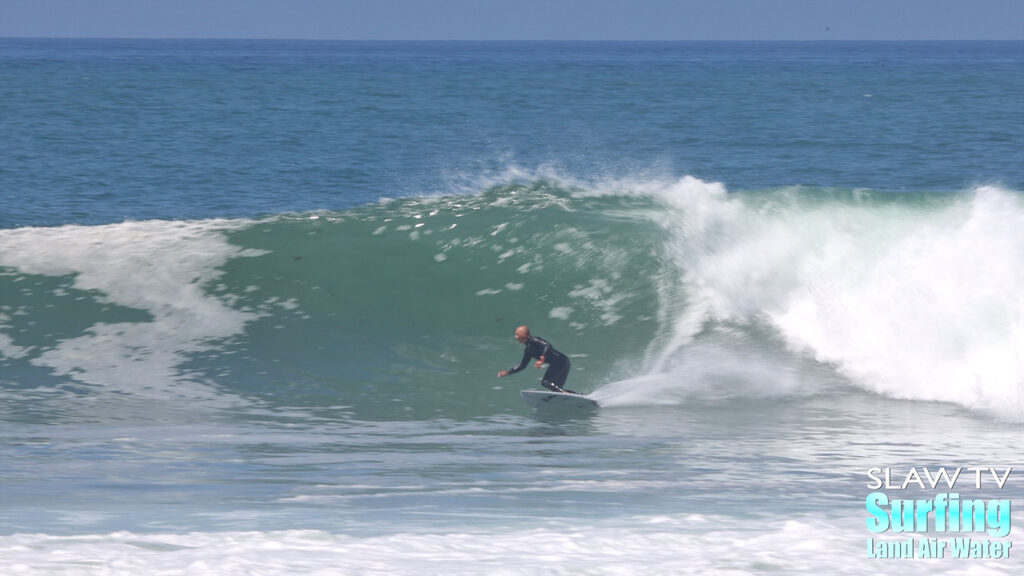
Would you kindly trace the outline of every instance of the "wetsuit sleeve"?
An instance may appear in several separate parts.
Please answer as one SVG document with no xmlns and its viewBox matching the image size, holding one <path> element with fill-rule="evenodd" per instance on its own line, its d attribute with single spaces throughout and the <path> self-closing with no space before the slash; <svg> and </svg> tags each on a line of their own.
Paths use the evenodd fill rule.
<svg viewBox="0 0 1024 576">
<path fill-rule="evenodd" d="M 516 366 L 512 368 L 508 371 L 509 375 L 514 374 L 524 369 L 527 365 L 530 359 L 530 355 L 529 346 L 526 346 L 523 357 L 520 363 Z"/>
<path fill-rule="evenodd" d="M 541 353 L 537 356 L 539 360 L 542 356 L 545 360 L 549 360 L 549 353 L 552 348 L 551 344 L 544 340 L 538 339 L 542 346 Z"/>
</svg>

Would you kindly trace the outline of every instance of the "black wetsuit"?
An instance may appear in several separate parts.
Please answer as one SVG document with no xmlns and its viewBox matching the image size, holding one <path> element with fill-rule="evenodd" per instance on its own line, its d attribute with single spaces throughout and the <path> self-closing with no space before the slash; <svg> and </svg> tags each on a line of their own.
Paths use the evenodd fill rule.
<svg viewBox="0 0 1024 576">
<path fill-rule="evenodd" d="M 526 341 L 523 358 L 519 364 L 508 371 L 509 374 L 514 374 L 524 369 L 532 358 L 539 359 L 543 356 L 545 361 L 549 366 L 544 375 L 541 383 L 544 387 L 557 392 L 563 392 L 576 393 L 570 390 L 565 390 L 564 387 L 570 368 L 569 358 L 555 349 L 544 339 L 532 336 Z"/>
</svg>

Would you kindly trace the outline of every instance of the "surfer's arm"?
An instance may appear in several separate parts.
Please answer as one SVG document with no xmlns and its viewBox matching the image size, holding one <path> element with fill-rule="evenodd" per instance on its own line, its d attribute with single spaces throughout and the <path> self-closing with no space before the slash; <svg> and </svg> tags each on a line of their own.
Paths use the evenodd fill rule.
<svg viewBox="0 0 1024 576">
<path fill-rule="evenodd" d="M 505 376 L 517 373 L 525 368 L 530 358 L 529 347 L 524 351 L 524 355 L 520 363 L 516 366 L 499 374 L 499 377 Z"/>
</svg>

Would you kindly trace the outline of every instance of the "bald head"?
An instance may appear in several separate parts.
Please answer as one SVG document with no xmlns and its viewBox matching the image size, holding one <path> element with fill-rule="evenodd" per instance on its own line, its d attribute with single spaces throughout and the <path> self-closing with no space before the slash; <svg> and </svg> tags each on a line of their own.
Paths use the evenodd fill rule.
<svg viewBox="0 0 1024 576">
<path fill-rule="evenodd" d="M 525 343 L 530 337 L 530 331 L 527 325 L 521 325 L 516 329 L 515 336 L 516 340 L 521 343 Z"/>
</svg>

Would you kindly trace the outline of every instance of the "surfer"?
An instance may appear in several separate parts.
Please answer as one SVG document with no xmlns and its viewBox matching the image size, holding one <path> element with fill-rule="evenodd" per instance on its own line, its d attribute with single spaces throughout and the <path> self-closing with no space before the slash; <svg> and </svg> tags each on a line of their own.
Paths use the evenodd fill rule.
<svg viewBox="0 0 1024 576">
<path fill-rule="evenodd" d="M 548 368 L 541 380 L 542 386 L 553 391 L 562 393 L 579 394 L 574 391 L 563 389 L 570 369 L 570 362 L 568 357 L 555 349 L 552 345 L 542 338 L 531 336 L 529 328 L 523 324 L 516 329 L 515 337 L 518 342 L 525 345 L 524 354 L 520 363 L 511 369 L 499 372 L 497 377 L 501 378 L 519 372 L 525 368 L 531 358 L 537 359 L 535 366 L 538 370 L 546 363 Z"/>
</svg>

